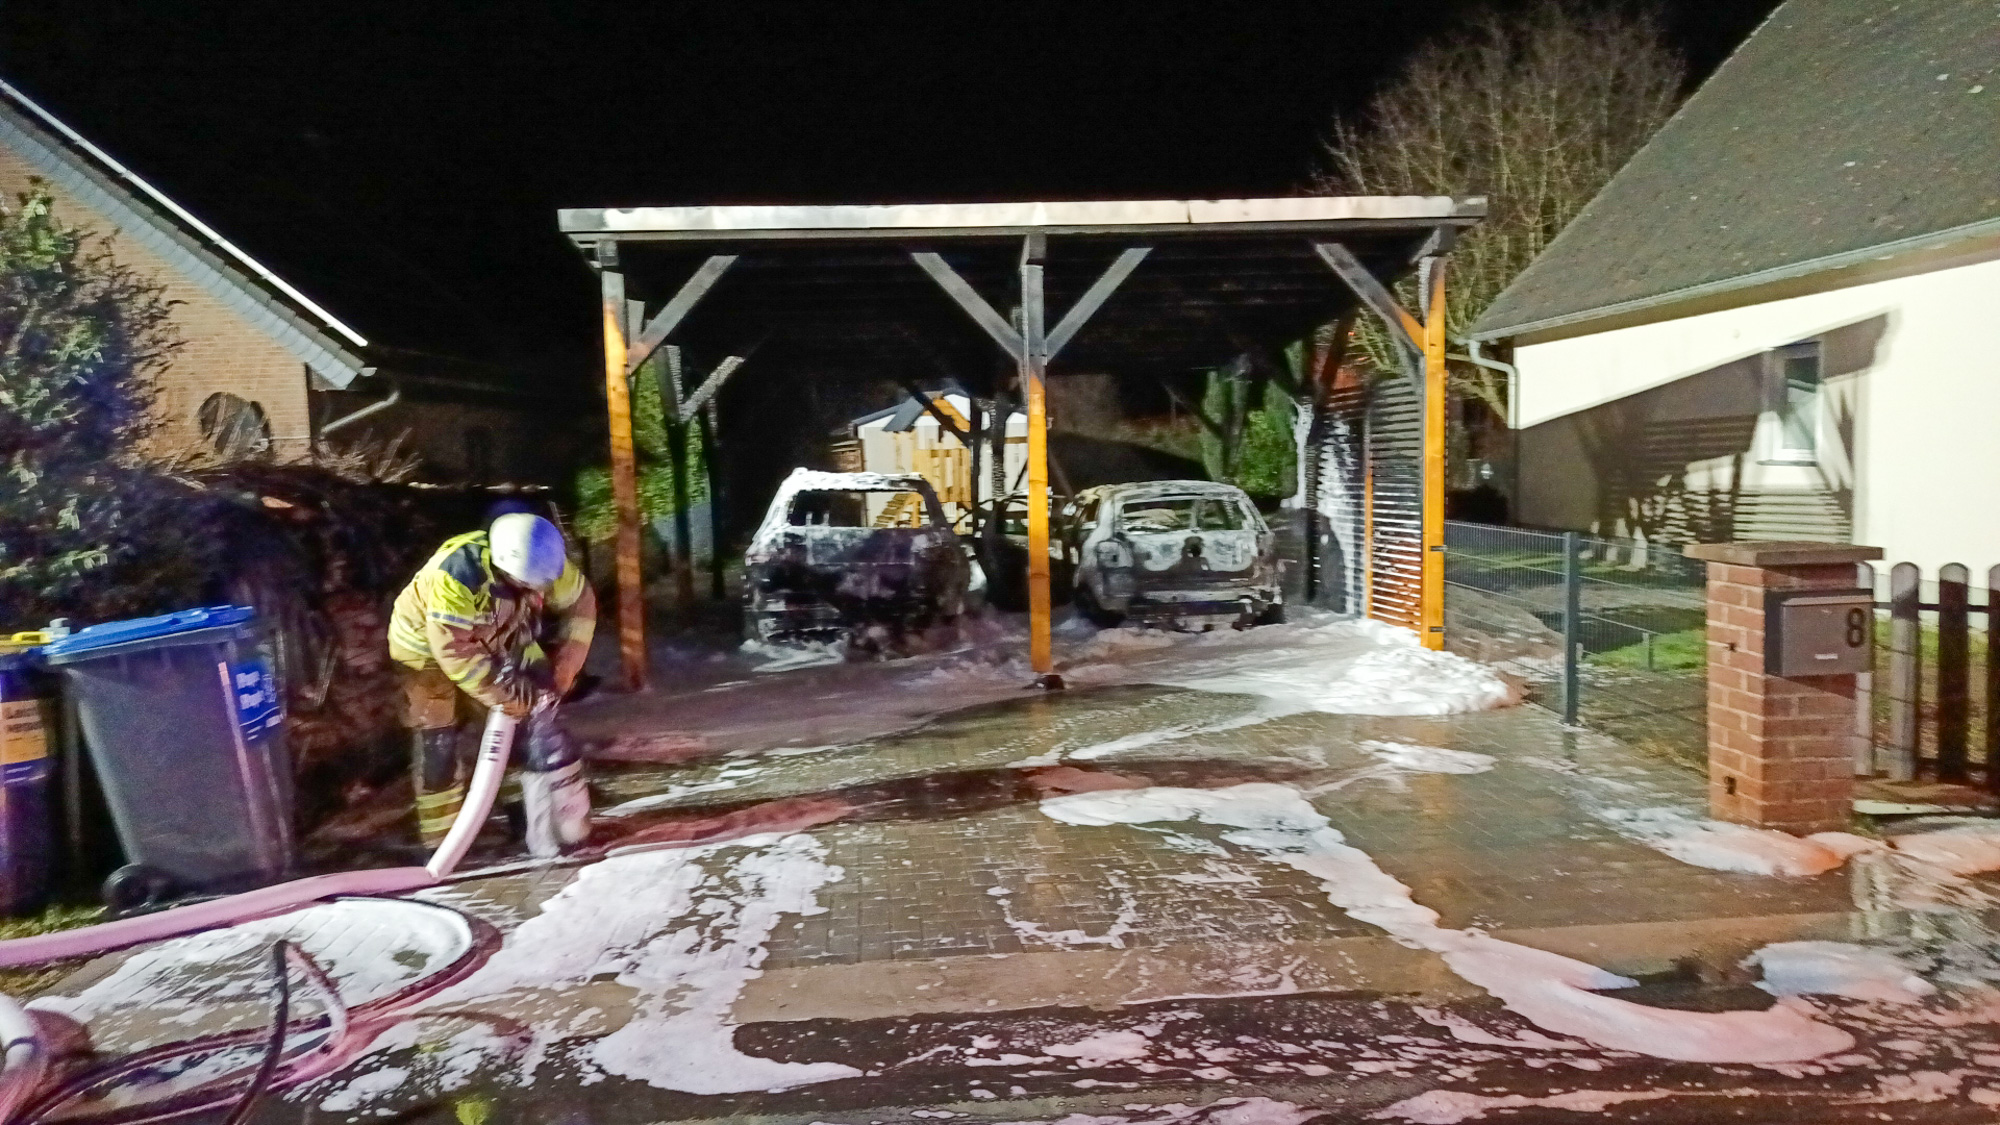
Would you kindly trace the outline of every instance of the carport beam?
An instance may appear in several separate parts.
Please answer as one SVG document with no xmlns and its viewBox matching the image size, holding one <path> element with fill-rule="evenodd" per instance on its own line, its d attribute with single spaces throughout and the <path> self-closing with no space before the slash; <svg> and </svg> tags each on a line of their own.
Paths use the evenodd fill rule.
<svg viewBox="0 0 2000 1125">
<path fill-rule="evenodd" d="M 640 517 L 628 371 L 625 320 L 627 312 L 623 274 L 617 269 L 616 242 L 606 242 L 599 252 L 599 265 L 612 488 L 616 519 L 615 562 L 618 626 L 623 685 L 628 692 L 645 689 L 647 673 L 640 549 Z"/>
</svg>

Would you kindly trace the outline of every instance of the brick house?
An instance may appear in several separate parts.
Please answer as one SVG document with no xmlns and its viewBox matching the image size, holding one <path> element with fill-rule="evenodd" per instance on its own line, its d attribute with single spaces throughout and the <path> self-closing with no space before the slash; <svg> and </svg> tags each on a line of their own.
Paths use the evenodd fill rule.
<svg viewBox="0 0 2000 1125">
<path fill-rule="evenodd" d="M 319 446 L 360 439 L 397 440 L 423 458 L 425 476 L 470 483 L 551 480 L 563 465 L 568 443 L 550 427 L 551 409 L 561 413 L 561 404 L 508 386 L 506 372 L 451 355 L 450 344 L 421 352 L 383 346 L 362 324 L 342 318 L 310 295 L 311 273 L 284 278 L 16 89 L 0 81 L 0 196 L 10 205 L 36 185 L 49 192 L 57 217 L 102 237 L 113 259 L 164 286 L 183 344 L 162 370 L 152 453 L 159 455 L 265 452 L 282 459 L 300 458 Z M 369 280 L 393 288 L 404 279 L 380 276 Z"/>
</svg>

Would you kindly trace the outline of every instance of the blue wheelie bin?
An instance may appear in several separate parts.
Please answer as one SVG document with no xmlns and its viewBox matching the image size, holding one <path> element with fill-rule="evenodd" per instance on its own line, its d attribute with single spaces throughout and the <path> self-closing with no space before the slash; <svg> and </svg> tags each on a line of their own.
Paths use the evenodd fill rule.
<svg viewBox="0 0 2000 1125">
<path fill-rule="evenodd" d="M 53 847 L 49 752 L 53 692 L 38 665 L 39 648 L 32 643 L 46 638 L 23 634 L 15 641 L 0 635 L 0 914 L 24 914 L 39 908 L 48 895 Z"/>
<path fill-rule="evenodd" d="M 282 880 L 294 867 L 291 772 L 284 745 L 280 688 L 251 607 L 220 606 L 92 626 L 45 646 L 42 660 L 62 673 L 128 862 L 105 882 L 105 899 L 115 908 L 130 908 L 184 895 L 233 892 Z"/>
</svg>

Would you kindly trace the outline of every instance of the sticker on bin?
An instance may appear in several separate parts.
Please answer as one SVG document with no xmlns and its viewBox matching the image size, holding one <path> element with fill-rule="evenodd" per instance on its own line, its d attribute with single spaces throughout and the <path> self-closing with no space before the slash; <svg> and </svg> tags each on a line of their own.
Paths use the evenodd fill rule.
<svg viewBox="0 0 2000 1125">
<path fill-rule="evenodd" d="M 0 701 L 0 779 L 8 783 L 37 780 L 46 777 L 48 770 L 46 733 L 41 706 L 37 699 Z"/>
<path fill-rule="evenodd" d="M 257 659 L 232 665 L 230 670 L 239 724 L 245 739 L 258 740 L 282 725 L 283 716 L 274 676 L 265 660 Z"/>
</svg>

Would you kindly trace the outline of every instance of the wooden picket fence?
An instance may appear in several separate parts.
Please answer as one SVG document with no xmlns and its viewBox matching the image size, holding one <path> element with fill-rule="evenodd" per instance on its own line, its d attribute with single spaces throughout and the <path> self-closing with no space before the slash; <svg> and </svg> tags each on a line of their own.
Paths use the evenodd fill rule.
<svg viewBox="0 0 2000 1125">
<path fill-rule="evenodd" d="M 1886 601 L 1877 601 L 1877 611 L 1886 611 L 1886 622 L 1878 631 L 1874 674 L 1864 680 L 1863 722 L 1856 754 L 1857 773 L 1882 775 L 1894 780 L 1922 779 L 1956 783 L 1980 782 L 2000 794 L 2000 661 L 1991 658 L 2000 645 L 2000 565 L 1986 571 L 1982 603 L 1972 601 L 1973 585 L 1968 567 L 1954 563 L 1938 568 L 1933 599 L 1926 601 L 1922 571 L 1907 561 L 1890 568 Z M 1863 584 L 1874 585 L 1872 568 L 1863 567 Z M 1982 619 L 1975 631 L 1973 617 Z"/>
</svg>

